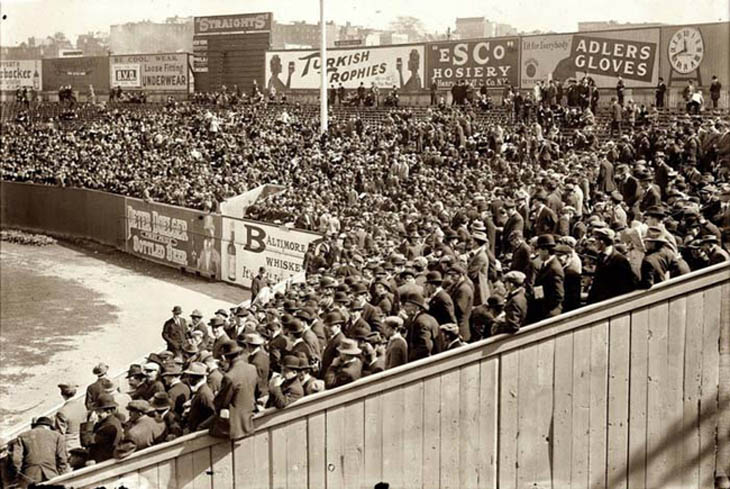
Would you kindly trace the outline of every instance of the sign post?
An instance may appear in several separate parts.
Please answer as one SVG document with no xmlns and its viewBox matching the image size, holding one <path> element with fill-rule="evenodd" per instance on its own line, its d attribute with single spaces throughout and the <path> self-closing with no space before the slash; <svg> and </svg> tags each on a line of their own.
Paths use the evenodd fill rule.
<svg viewBox="0 0 730 489">
<path fill-rule="evenodd" d="M 321 75 L 320 82 L 320 133 L 326 133 L 328 125 L 327 116 L 327 68 L 326 37 L 325 14 L 324 0 L 320 0 L 320 25 L 321 29 L 320 58 Z"/>
</svg>

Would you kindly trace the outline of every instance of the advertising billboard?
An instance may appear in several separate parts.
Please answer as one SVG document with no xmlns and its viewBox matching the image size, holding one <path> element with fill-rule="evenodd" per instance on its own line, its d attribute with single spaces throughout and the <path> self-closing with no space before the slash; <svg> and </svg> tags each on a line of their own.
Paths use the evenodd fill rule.
<svg viewBox="0 0 730 489">
<path fill-rule="evenodd" d="M 41 60 L 2 60 L 0 63 L 0 91 L 13 91 L 19 88 L 24 88 L 40 90 L 42 85 L 42 64 Z"/>
<path fill-rule="evenodd" d="M 730 23 L 723 23 L 661 27 L 661 42 L 660 59 L 661 75 L 668 87 L 685 87 L 689 80 L 693 80 L 697 86 L 709 86 L 713 75 L 718 77 L 723 85 L 727 86 L 730 81 L 730 56 L 728 56 L 728 45 L 730 45 Z"/>
<path fill-rule="evenodd" d="M 659 44 L 659 28 L 654 28 L 617 31 L 609 31 L 533 36 L 526 36 L 521 39 L 521 88 L 531 88 L 539 81 L 554 79 L 564 80 L 572 78 L 579 79 L 586 75 L 592 77 L 599 88 L 612 88 L 616 86 L 618 76 L 622 77 L 626 87 L 648 87 L 655 86 L 658 80 Z"/>
<path fill-rule="evenodd" d="M 117 86 L 133 88 L 141 88 L 147 91 L 187 91 L 190 85 L 188 53 L 173 53 L 171 54 L 127 55 L 111 57 L 110 66 L 111 87 Z"/>
<path fill-rule="evenodd" d="M 380 88 L 391 88 L 395 86 L 405 93 L 424 89 L 425 62 L 423 45 L 404 45 L 399 46 L 332 49 L 327 51 L 327 72 L 328 86 L 337 86 L 341 83 L 346 88 L 355 89 L 362 83 L 368 89 L 373 83 Z M 320 57 L 318 49 L 303 51 L 270 51 L 266 53 L 266 89 L 275 88 L 278 93 L 290 89 L 315 89 L 320 87 Z"/>
<path fill-rule="evenodd" d="M 268 278 L 274 283 L 282 282 L 303 271 L 304 257 L 310 243 L 321 240 L 320 234 L 267 224 L 255 221 L 222 217 L 222 230 L 221 253 L 222 257 L 221 280 L 251 288 L 252 281 L 261 266 L 266 268 Z"/>
<path fill-rule="evenodd" d="M 140 64 L 124 63 L 113 63 L 109 66 L 111 71 L 110 78 L 112 87 L 135 88 L 140 88 L 141 86 Z"/>
<path fill-rule="evenodd" d="M 219 249 L 220 216 L 163 204 L 150 203 L 135 199 L 127 198 L 125 204 L 126 225 L 125 234 L 125 252 L 166 265 L 199 272 L 212 277 L 220 278 L 221 259 Z"/>
<path fill-rule="evenodd" d="M 194 35 L 210 35 L 235 34 L 270 31 L 272 24 L 272 13 L 253 13 L 249 14 L 223 15 L 216 16 L 194 17 Z"/>
<path fill-rule="evenodd" d="M 42 60 L 43 73 L 42 86 L 44 91 L 56 91 L 62 86 L 70 85 L 73 90 L 87 93 L 92 84 L 96 93 L 108 93 L 110 86 L 110 73 L 109 64 L 110 58 L 106 56 L 91 57 L 51 58 Z"/>
<path fill-rule="evenodd" d="M 475 86 L 481 86 L 483 82 L 489 87 L 497 87 L 509 84 L 517 86 L 519 79 L 519 51 L 520 43 L 518 37 L 501 38 L 447 42 L 440 42 L 427 45 L 427 87 L 434 78 L 439 89 L 450 88 L 462 79 L 470 82 Z"/>
</svg>

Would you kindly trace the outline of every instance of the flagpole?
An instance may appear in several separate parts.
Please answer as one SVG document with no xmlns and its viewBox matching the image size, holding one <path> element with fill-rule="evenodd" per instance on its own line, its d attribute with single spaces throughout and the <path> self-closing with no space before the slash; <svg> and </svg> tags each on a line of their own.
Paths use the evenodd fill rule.
<svg viewBox="0 0 730 489">
<path fill-rule="evenodd" d="M 320 59 L 321 74 L 320 99 L 320 133 L 326 133 L 328 128 L 327 93 L 327 72 L 326 33 L 324 0 L 320 0 L 320 24 L 321 28 Z"/>
</svg>

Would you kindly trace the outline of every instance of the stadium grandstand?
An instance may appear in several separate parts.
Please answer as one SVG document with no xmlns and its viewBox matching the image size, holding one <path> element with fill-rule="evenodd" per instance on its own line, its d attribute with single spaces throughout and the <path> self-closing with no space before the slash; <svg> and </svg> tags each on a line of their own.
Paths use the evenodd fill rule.
<svg viewBox="0 0 730 489">
<path fill-rule="evenodd" d="M 171 317 L 158 328 L 166 346 L 113 373 L 105 363 L 81 366 L 98 378 L 90 385 L 59 384 L 59 407 L 2 435 L 1 487 L 138 488 L 571 487 L 730 487 L 730 141 L 728 23 L 720 23 L 331 49 L 328 60 L 348 68 L 328 72 L 326 123 L 321 118 L 318 50 L 270 50 L 271 13 L 195 18 L 194 53 L 17 61 L 39 67 L 37 80 L 5 92 L 2 104 L 2 226 L 91 239 L 144 259 L 250 289 L 252 299 L 204 316 L 200 304 L 164 304 Z M 702 55 L 677 63 L 676 43 Z M 85 207 L 61 204 L 82 194 Z M 85 76 L 68 75 L 86 65 Z M 240 53 L 230 46 L 247 41 Z"/>
</svg>

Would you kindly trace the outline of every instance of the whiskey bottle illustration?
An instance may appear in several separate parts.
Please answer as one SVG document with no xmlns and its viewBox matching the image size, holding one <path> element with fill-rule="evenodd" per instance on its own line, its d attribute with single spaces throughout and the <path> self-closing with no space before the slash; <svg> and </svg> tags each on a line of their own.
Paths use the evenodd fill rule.
<svg viewBox="0 0 730 489">
<path fill-rule="evenodd" d="M 230 241 L 227 248 L 228 258 L 228 279 L 233 282 L 237 281 L 236 280 L 236 269 L 237 265 L 236 260 L 235 234 L 235 233 L 232 229 L 231 234 Z"/>
</svg>

